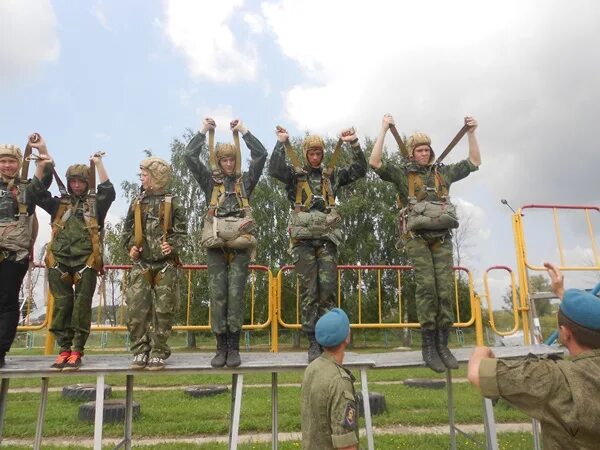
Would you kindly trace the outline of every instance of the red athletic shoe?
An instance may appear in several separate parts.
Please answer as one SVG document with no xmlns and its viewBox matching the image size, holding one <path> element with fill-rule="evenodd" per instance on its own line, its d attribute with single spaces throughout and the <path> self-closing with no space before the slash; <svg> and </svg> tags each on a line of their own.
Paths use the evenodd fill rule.
<svg viewBox="0 0 600 450">
<path fill-rule="evenodd" d="M 82 359 L 83 354 L 80 352 L 71 352 L 71 353 L 67 360 L 63 370 L 66 371 L 74 371 L 79 369 L 82 363 L 81 357 Z"/>
<path fill-rule="evenodd" d="M 71 353 L 70 349 L 69 351 L 64 351 L 60 352 L 55 361 L 51 366 L 52 369 L 61 370 L 64 368 L 71 354 Z"/>
</svg>

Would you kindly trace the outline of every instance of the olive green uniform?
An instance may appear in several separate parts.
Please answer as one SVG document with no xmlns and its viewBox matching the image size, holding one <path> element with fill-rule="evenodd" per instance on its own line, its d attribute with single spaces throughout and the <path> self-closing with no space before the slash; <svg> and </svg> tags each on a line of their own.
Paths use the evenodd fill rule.
<svg viewBox="0 0 600 450">
<path fill-rule="evenodd" d="M 92 311 L 92 301 L 96 285 L 98 272 L 85 264 L 92 251 L 92 239 L 84 218 L 84 208 L 86 207 L 87 195 L 77 196 L 71 194 L 69 199 L 70 203 L 70 215 L 48 245 L 56 261 L 55 267 L 48 267 L 48 276 L 49 288 L 54 298 L 53 317 L 50 330 L 55 336 L 61 351 L 70 351 L 72 345 L 75 352 L 83 352 L 90 331 Z M 116 196 L 115 190 L 111 182 L 107 180 L 97 186 L 95 205 L 97 222 L 101 231 L 107 213 Z M 61 198 L 53 197 L 41 181 L 34 177 L 32 181 L 33 197 L 36 204 L 51 215 L 52 221 L 56 218 L 61 202 Z"/>
<path fill-rule="evenodd" d="M 207 261 L 209 280 L 209 288 L 211 307 L 211 330 L 216 334 L 240 332 L 243 326 L 244 314 L 244 296 L 252 250 L 246 249 L 222 248 L 207 248 Z M 215 183 L 210 169 L 199 160 L 199 156 L 206 139 L 206 135 L 198 132 L 186 147 L 185 158 L 186 164 L 201 187 L 209 204 Z M 250 197 L 262 173 L 267 157 L 267 151 L 257 138 L 248 131 L 242 136 L 250 151 L 251 159 L 248 170 L 241 175 L 241 182 L 246 196 Z M 245 213 L 235 192 L 235 186 L 239 176 L 223 176 L 223 184 L 225 188 L 225 194 L 219 200 L 219 205 L 215 211 L 216 217 L 244 217 Z"/>
<path fill-rule="evenodd" d="M 599 449 L 600 443 L 600 349 L 583 352 L 570 360 L 563 360 L 552 357 L 530 357 L 519 360 L 482 359 L 479 370 L 480 387 L 483 396 L 490 398 L 503 398 L 516 407 L 541 422 L 544 450 L 571 449 L 586 450 Z"/>
<path fill-rule="evenodd" d="M 315 323 L 324 313 L 336 305 L 337 267 L 337 246 L 343 242 L 342 231 L 338 228 L 319 239 L 292 239 L 291 244 L 296 273 L 299 280 L 302 305 L 302 330 L 308 334 L 314 334 Z M 299 174 L 294 167 L 286 162 L 285 148 L 283 143 L 277 141 L 269 166 L 269 175 L 283 182 L 293 209 L 294 207 Z M 336 196 L 339 188 L 354 182 L 365 176 L 367 169 L 367 162 L 359 143 L 351 146 L 353 163 L 346 167 L 336 167 L 329 176 L 333 196 Z M 330 208 L 323 194 L 322 182 L 324 167 L 315 168 L 305 165 L 304 170 L 313 196 L 307 212 L 319 211 L 326 214 L 330 212 Z M 306 200 L 306 194 L 303 193 L 302 203 Z"/>
<path fill-rule="evenodd" d="M 340 448 L 357 445 L 359 440 L 358 425 L 358 411 L 354 383 L 355 379 L 350 371 L 337 363 L 329 354 L 325 352 L 311 363 L 305 371 L 302 384 L 301 422 L 302 434 L 302 448 L 306 450 L 324 450 Z"/>
<path fill-rule="evenodd" d="M 176 197 L 172 197 L 171 227 L 165 239 L 170 245 L 173 251 L 168 255 L 163 255 L 161 247 L 164 236 L 163 223 L 164 219 L 165 193 L 156 194 L 144 192 L 140 195 L 143 242 L 141 246 L 143 250 L 131 269 L 125 295 L 127 304 L 127 324 L 131 340 L 131 350 L 134 355 L 146 353 L 153 357 L 165 359 L 172 354 L 167 342 L 170 335 L 179 300 L 179 285 L 180 271 L 178 258 L 183 246 L 186 235 L 187 223 L 185 212 Z M 134 202 L 129 209 L 123 228 L 123 245 L 128 251 L 135 245 L 134 226 Z"/>
<path fill-rule="evenodd" d="M 407 232 L 401 236 L 415 272 L 417 316 L 423 330 L 431 330 L 452 326 L 454 320 L 453 309 L 453 260 L 451 234 L 449 229 L 444 230 Z M 413 172 L 422 180 L 422 184 L 415 185 L 415 196 L 418 201 L 440 201 L 435 186 L 435 175 L 432 165 L 422 166 L 410 161 L 399 164 L 394 164 L 384 161 L 379 169 L 374 170 L 383 180 L 391 182 L 396 186 L 402 205 L 409 205 L 409 173 Z M 462 179 L 478 169 L 468 158 L 455 164 L 438 166 L 437 172 L 448 192 L 452 183 Z"/>
</svg>

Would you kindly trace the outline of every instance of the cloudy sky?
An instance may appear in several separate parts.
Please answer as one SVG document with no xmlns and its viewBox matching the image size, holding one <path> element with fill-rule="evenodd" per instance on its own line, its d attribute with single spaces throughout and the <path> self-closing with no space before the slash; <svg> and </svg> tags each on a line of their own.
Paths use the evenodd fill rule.
<svg viewBox="0 0 600 450">
<path fill-rule="evenodd" d="M 270 150 L 274 145 L 274 125 L 283 124 L 296 136 L 308 130 L 333 136 L 344 127 L 354 124 L 361 137 L 377 135 L 383 113 L 391 112 L 403 134 L 419 130 L 430 133 L 434 147 L 441 150 L 460 128 L 464 114 L 476 116 L 483 163 L 480 171 L 452 187 L 453 200 L 471 217 L 472 239 L 465 262 L 479 281 L 486 267 L 495 264 L 515 265 L 510 209 L 499 202 L 504 197 L 515 208 L 531 203 L 598 204 L 597 169 L 600 164 L 595 141 L 600 109 L 600 3 L 593 1 L 379 1 L 257 1 L 253 0 L 185 1 L 100 0 L 92 1 L 3 0 L 0 4 L 0 141 L 23 145 L 30 131 L 43 133 L 62 173 L 70 163 L 83 162 L 93 150 L 104 149 L 108 154 L 106 164 L 114 184 L 134 177 L 144 148 L 167 159 L 169 142 L 186 128 L 197 128 L 203 116 L 216 116 L 224 140 L 227 121 L 240 116 Z M 527 211 L 527 243 L 532 264 L 559 259 L 551 215 Z M 593 258 L 583 215 L 561 213 L 559 222 L 567 265 L 590 264 Z M 462 142 L 446 161 L 452 162 L 467 156 L 466 142 Z M 127 205 L 120 199 L 111 210 L 112 221 L 124 214 Z M 507 278 L 494 272 L 490 280 L 497 292 L 502 290 Z M 389 151 L 396 151 L 391 136 L 387 137 Z"/>
</svg>

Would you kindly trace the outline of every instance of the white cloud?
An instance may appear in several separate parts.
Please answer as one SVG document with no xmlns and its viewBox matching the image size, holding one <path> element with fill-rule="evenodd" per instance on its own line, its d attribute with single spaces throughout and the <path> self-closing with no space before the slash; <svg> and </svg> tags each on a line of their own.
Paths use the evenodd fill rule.
<svg viewBox="0 0 600 450">
<path fill-rule="evenodd" d="M 255 34 L 261 34 L 263 31 L 265 26 L 263 18 L 259 14 L 251 13 L 246 13 L 243 17 L 244 22 L 248 25 L 250 31 Z"/>
<path fill-rule="evenodd" d="M 57 22 L 54 10 L 49 0 L 40 0 L 24 2 L 15 0 L 0 1 L 0 16 L 1 20 L 0 33 L 0 78 L 0 88 L 5 88 L 16 82 L 32 77 L 42 67 L 44 63 L 56 61 L 59 57 L 60 49 L 57 33 Z"/>
<path fill-rule="evenodd" d="M 281 51 L 303 71 L 304 79 L 284 93 L 287 116 L 299 128 L 328 133 L 353 122 L 361 134 L 376 135 L 382 114 L 392 112 L 402 132 L 409 133 L 419 129 L 430 133 L 436 148 L 443 147 L 460 128 L 463 115 L 472 113 L 481 122 L 478 132 L 483 158 L 481 179 L 496 198 L 506 197 L 517 205 L 533 201 L 576 202 L 594 202 L 599 200 L 596 172 L 600 158 L 592 149 L 600 108 L 600 36 L 596 31 L 600 23 L 600 4 L 590 0 L 567 4 L 559 0 L 521 2 L 514 0 L 490 3 L 472 0 L 405 2 L 377 1 L 365 2 L 353 1 L 284 0 L 276 3 L 263 1 L 262 9 L 268 29 L 273 33 Z M 465 144 L 452 154 L 465 155 Z"/>
<path fill-rule="evenodd" d="M 111 140 L 111 136 L 105 132 L 99 131 L 95 133 L 95 137 L 98 141 L 107 142 Z"/>
<path fill-rule="evenodd" d="M 258 59 L 255 47 L 248 42 L 244 43 L 234 35 L 232 26 L 230 22 L 234 13 L 238 13 L 243 4 L 243 0 L 224 0 L 216 2 L 199 2 L 183 0 L 167 0 L 164 23 L 164 32 L 175 48 L 184 55 L 188 68 L 192 76 L 207 79 L 213 82 L 222 83 L 229 83 L 242 80 L 252 80 L 256 79 Z"/>
<path fill-rule="evenodd" d="M 111 31 L 106 15 L 104 11 L 104 5 L 103 0 L 96 0 L 92 6 L 90 12 L 98 21 L 101 25 L 103 27 L 107 30 Z"/>
</svg>

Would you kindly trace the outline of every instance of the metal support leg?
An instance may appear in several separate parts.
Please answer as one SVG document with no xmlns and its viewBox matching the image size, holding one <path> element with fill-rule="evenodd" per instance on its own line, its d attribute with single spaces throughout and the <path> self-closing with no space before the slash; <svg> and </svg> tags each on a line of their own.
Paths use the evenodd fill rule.
<svg viewBox="0 0 600 450">
<path fill-rule="evenodd" d="M 243 374 L 233 374 L 232 379 L 232 404 L 230 430 L 229 450 L 237 450 L 239 431 L 240 419 L 242 391 L 243 389 Z"/>
<path fill-rule="evenodd" d="M 104 373 L 97 374 L 96 390 L 95 413 L 94 438 L 94 450 L 102 450 L 102 435 L 103 419 L 104 399 L 105 377 Z"/>
<path fill-rule="evenodd" d="M 278 450 L 278 375 L 275 371 L 272 374 L 272 450 Z"/>
<path fill-rule="evenodd" d="M 541 450 L 541 443 L 539 433 L 539 423 L 536 419 L 532 419 L 533 442 L 534 446 L 534 450 Z"/>
<path fill-rule="evenodd" d="M 4 421 L 5 417 L 6 407 L 7 398 L 10 379 L 8 378 L 2 378 L 0 389 L 0 444 L 1 446 L 3 435 Z"/>
<path fill-rule="evenodd" d="M 446 380 L 447 392 L 448 406 L 449 428 L 451 444 L 451 450 L 457 450 L 456 428 L 455 425 L 455 414 L 453 394 L 452 383 L 452 379 L 451 370 L 448 369 L 446 372 Z"/>
<path fill-rule="evenodd" d="M 48 391 L 49 377 L 42 377 L 41 393 L 40 399 L 40 403 L 38 411 L 38 416 L 36 426 L 36 430 L 33 449 L 37 450 L 41 449 L 42 434 L 45 417 L 45 412 L 47 401 Z"/>
<path fill-rule="evenodd" d="M 483 399 L 484 417 L 484 425 L 486 441 L 486 450 L 498 450 L 497 433 L 492 400 L 485 398 Z"/>
<path fill-rule="evenodd" d="M 133 375 L 126 375 L 126 411 L 124 429 L 124 442 L 126 450 L 131 450 L 132 442 L 132 432 L 133 410 L 133 391 L 134 379 Z"/>
<path fill-rule="evenodd" d="M 365 425 L 367 437 L 368 450 L 374 450 L 374 442 L 370 406 L 368 386 L 366 368 L 360 369 L 361 379 L 361 389 L 363 401 L 363 406 L 365 418 Z"/>
</svg>

